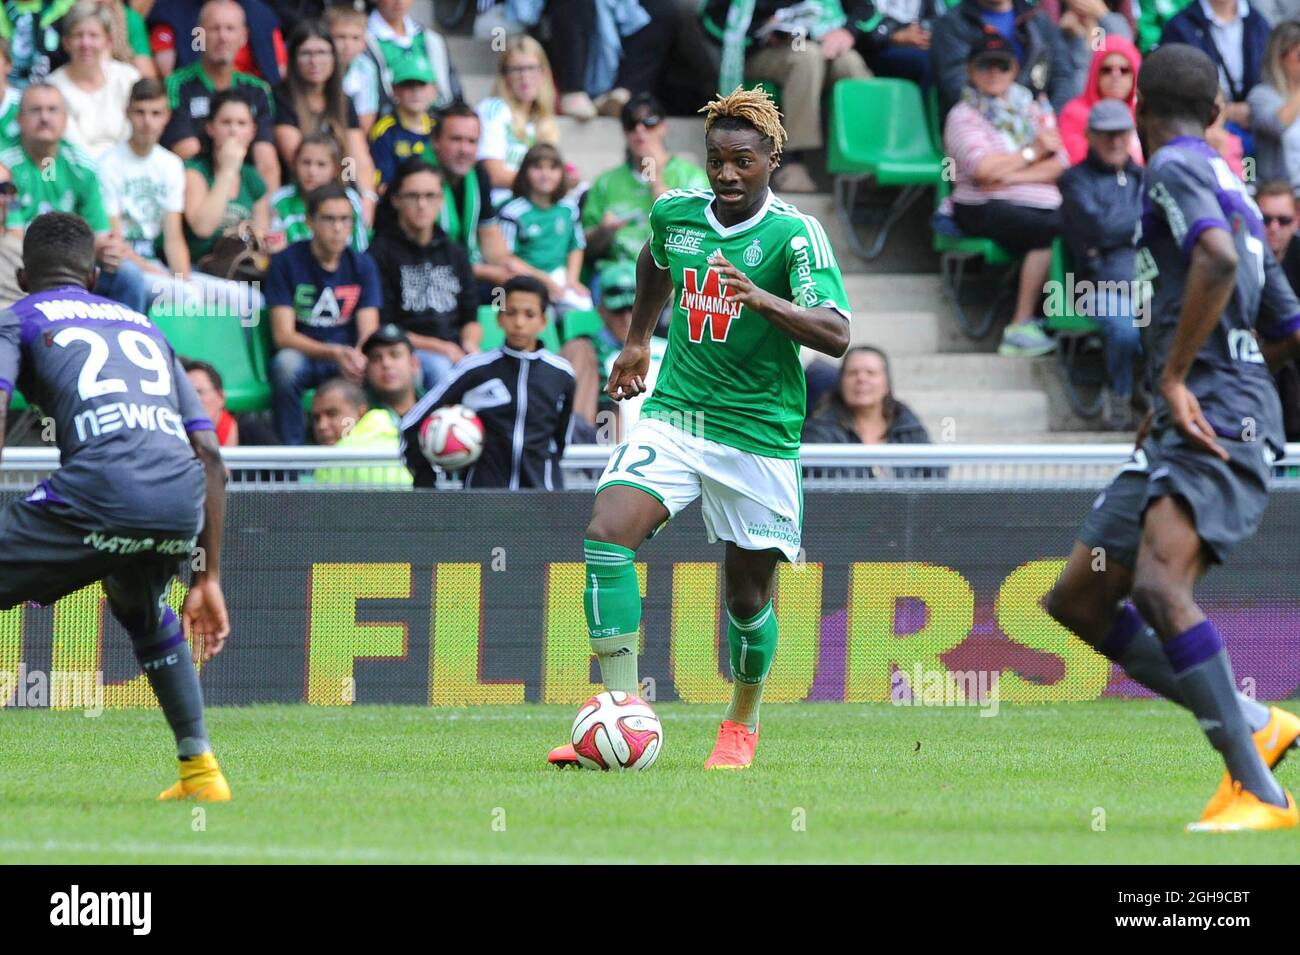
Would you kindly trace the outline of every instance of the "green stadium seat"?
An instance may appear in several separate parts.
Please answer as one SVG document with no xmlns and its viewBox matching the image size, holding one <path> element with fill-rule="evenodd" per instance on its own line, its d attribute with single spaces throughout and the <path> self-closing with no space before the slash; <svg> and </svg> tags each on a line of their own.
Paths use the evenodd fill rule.
<svg viewBox="0 0 1300 955">
<path fill-rule="evenodd" d="M 561 322 L 560 336 L 564 344 L 579 337 L 594 337 L 600 334 L 604 327 L 604 322 L 597 310 L 572 310 L 566 313 Z"/>
<path fill-rule="evenodd" d="M 253 368 L 258 380 L 270 384 L 269 371 L 271 358 L 275 351 L 275 347 L 271 329 L 271 324 L 268 311 L 264 310 L 259 315 L 248 336 L 253 363 Z"/>
<path fill-rule="evenodd" d="M 483 330 L 481 349 L 486 351 L 504 346 L 505 336 L 497 321 L 497 309 L 493 306 L 479 306 L 477 319 Z M 542 345 L 550 351 L 558 353 L 561 346 L 559 336 L 553 321 L 549 321 L 539 336 Z"/>
<path fill-rule="evenodd" d="M 943 158 L 941 150 L 936 148 L 926 127 L 924 104 L 918 87 L 913 82 L 897 78 L 845 79 L 835 83 L 832 95 L 831 122 L 827 169 L 833 177 L 835 208 L 846 229 L 855 252 L 870 261 L 882 253 L 890 230 L 926 191 L 942 180 Z M 868 177 L 879 187 L 902 187 L 889 207 L 870 247 L 863 245 L 851 220 L 858 187 Z"/>
<path fill-rule="evenodd" d="M 985 337 L 996 319 L 1000 304 L 1014 297 L 1019 259 L 989 238 L 950 235 L 937 230 L 932 230 L 932 247 L 940 256 L 940 271 L 943 289 L 953 309 L 954 317 L 962 331 L 976 341 Z M 974 262 L 982 262 L 984 266 L 1005 270 L 992 303 L 980 319 L 972 321 L 962 304 L 962 290 L 967 267 Z M 943 141 L 936 87 L 932 85 L 925 110 L 930 137 L 936 151 L 943 155 Z M 936 211 L 953 190 L 950 176 L 945 169 L 936 186 Z"/>
<path fill-rule="evenodd" d="M 270 409 L 271 392 L 265 365 L 258 362 L 254 343 L 262 325 L 268 325 L 264 318 L 260 318 L 251 330 L 246 330 L 243 323 L 235 316 L 219 315 L 192 316 L 180 315 L 162 308 L 154 308 L 149 317 L 163 332 L 177 353 L 185 357 L 202 359 L 214 365 L 222 375 L 227 407 L 233 414 Z"/>
<path fill-rule="evenodd" d="M 1100 334 L 1103 328 L 1095 319 L 1075 313 L 1073 299 L 1063 293 L 1069 288 L 1068 277 L 1073 270 L 1073 261 L 1062 237 L 1058 237 L 1053 244 L 1049 280 L 1057 285 L 1062 291 L 1062 295 L 1049 297 L 1046 312 L 1047 328 L 1058 333 L 1073 334 Z M 1061 308 L 1054 307 L 1059 302 Z"/>
<path fill-rule="evenodd" d="M 768 80 L 760 80 L 757 85 L 764 89 L 772 99 L 777 107 L 780 108 L 782 100 L 782 91 L 780 86 Z"/>
<path fill-rule="evenodd" d="M 1074 269 L 1071 257 L 1063 239 L 1058 237 L 1053 244 L 1049 281 L 1054 291 L 1047 297 L 1045 310 L 1046 326 L 1056 337 L 1058 366 L 1066 396 L 1073 410 L 1082 417 L 1093 418 L 1101 413 L 1105 380 L 1104 368 L 1095 361 L 1088 360 L 1090 341 L 1103 332 L 1101 326 L 1095 319 L 1075 313 L 1069 278 Z"/>
</svg>

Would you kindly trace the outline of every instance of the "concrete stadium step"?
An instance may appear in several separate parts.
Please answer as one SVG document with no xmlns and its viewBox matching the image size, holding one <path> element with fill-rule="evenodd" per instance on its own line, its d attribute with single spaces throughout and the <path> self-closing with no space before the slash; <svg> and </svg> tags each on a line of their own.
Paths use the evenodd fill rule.
<svg viewBox="0 0 1300 955">
<path fill-rule="evenodd" d="M 977 438 L 1011 440 L 1017 434 L 1044 433 L 1050 430 L 1048 398 L 1041 390 L 1015 389 L 981 391 L 975 401 L 967 390 L 936 390 L 918 391 L 910 388 L 905 391 L 899 389 L 899 397 L 919 415 L 933 439 L 968 442 Z"/>
<path fill-rule="evenodd" d="M 433 0 L 413 0 L 409 14 L 416 22 L 427 27 L 433 27 L 434 23 L 434 7 Z"/>
<path fill-rule="evenodd" d="M 974 393 L 972 399 L 982 401 L 985 392 L 1011 390 L 1037 390 L 1041 387 L 1033 362 L 990 354 L 950 353 L 890 355 L 890 364 L 894 387 L 901 395 L 919 389 L 960 387 Z"/>
<path fill-rule="evenodd" d="M 912 273 L 891 274 L 844 272 L 843 277 L 854 315 L 851 339 L 855 344 L 876 344 L 885 348 L 896 348 L 899 353 L 922 353 L 953 352 L 990 354 L 996 351 L 1001 335 L 996 329 L 980 341 L 973 341 L 962 333 L 955 320 L 938 276 L 934 274 Z M 879 342 L 893 343 L 887 347 Z"/>
<path fill-rule="evenodd" d="M 842 272 L 848 274 L 887 272 L 891 274 L 936 274 L 938 258 L 931 248 L 932 232 L 929 219 L 933 210 L 933 197 L 927 194 L 917 201 L 891 230 L 885 249 L 877 259 L 869 262 L 855 253 L 849 240 L 848 227 L 835 212 L 832 193 L 825 192 L 797 195 L 791 194 L 783 197 L 798 207 L 800 211 L 818 218 L 827 234 Z M 874 226 L 857 225 L 859 235 L 868 241 L 874 234 Z M 892 199 L 894 192 L 881 194 L 881 202 Z"/>
<path fill-rule="evenodd" d="M 850 345 L 870 345 L 881 349 L 892 358 L 900 356 L 932 356 L 942 351 L 944 333 L 941 317 L 932 312 L 864 312 L 855 304 L 850 339 Z M 851 302 L 862 301 L 851 297 Z"/>
<path fill-rule="evenodd" d="M 495 82 L 495 76 L 491 74 L 485 75 L 461 73 L 460 77 L 462 89 L 462 95 L 466 102 L 472 105 L 476 105 L 483 99 L 491 95 L 493 86 Z"/>
<path fill-rule="evenodd" d="M 845 288 L 856 317 L 858 313 L 928 312 L 947 317 L 949 310 L 938 275 L 910 274 L 892 274 L 881 272 L 844 274 Z"/>
<path fill-rule="evenodd" d="M 491 41 L 477 40 L 470 36 L 444 35 L 450 57 L 463 81 L 466 76 L 490 76 L 495 73 L 498 54 L 492 48 Z M 412 16 L 419 17 L 413 11 Z"/>
</svg>

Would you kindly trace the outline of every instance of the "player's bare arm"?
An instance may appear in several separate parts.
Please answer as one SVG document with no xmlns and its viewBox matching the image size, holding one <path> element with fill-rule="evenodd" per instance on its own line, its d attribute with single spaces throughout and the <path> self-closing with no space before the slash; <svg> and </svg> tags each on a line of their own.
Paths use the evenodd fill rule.
<svg viewBox="0 0 1300 955">
<path fill-rule="evenodd" d="M 725 280 L 726 296 L 739 302 L 745 307 L 761 315 L 796 342 L 833 357 L 842 357 L 849 347 L 849 324 L 841 314 L 826 306 L 804 308 L 761 289 L 752 282 L 747 275 L 719 254 L 711 260 Z"/>
<path fill-rule="evenodd" d="M 1228 455 L 1215 439 L 1213 428 L 1205 417 L 1196 398 L 1185 384 L 1185 378 L 1197 354 L 1217 323 L 1235 288 L 1238 259 L 1231 236 L 1223 228 L 1206 229 L 1198 238 L 1191 253 L 1191 264 L 1181 313 L 1166 366 L 1159 383 L 1160 390 L 1167 402 L 1174 425 L 1192 444 L 1227 461 Z"/>
<path fill-rule="evenodd" d="M 197 542 L 204 561 L 196 571 L 182 609 L 182 618 L 186 636 L 194 642 L 197 658 L 204 662 L 213 658 L 223 647 L 230 630 L 228 615 L 220 583 L 221 541 L 228 475 L 214 431 L 201 429 L 190 433 L 191 443 L 204 468 L 206 481 L 205 520 Z"/>
<path fill-rule="evenodd" d="M 1300 357 L 1300 330 L 1280 340 L 1271 340 L 1261 337 L 1257 338 L 1260 350 L 1271 373 L 1276 373 L 1288 363 Z"/>
<path fill-rule="evenodd" d="M 649 371 L 650 359 L 649 343 L 659 316 L 672 291 L 671 273 L 655 265 L 647 242 L 639 255 L 637 265 L 637 292 L 632 313 L 627 341 L 614 363 L 605 393 L 614 400 L 637 397 L 646 391 L 645 379 Z"/>
</svg>

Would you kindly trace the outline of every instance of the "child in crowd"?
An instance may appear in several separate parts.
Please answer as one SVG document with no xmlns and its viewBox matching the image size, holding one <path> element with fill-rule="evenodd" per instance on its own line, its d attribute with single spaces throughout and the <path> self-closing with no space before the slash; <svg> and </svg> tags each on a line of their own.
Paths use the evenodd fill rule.
<svg viewBox="0 0 1300 955">
<path fill-rule="evenodd" d="M 347 5 L 334 5 L 325 11 L 325 21 L 336 48 L 337 68 L 343 73 L 343 91 L 352 99 L 363 134 L 368 136 L 379 111 L 380 80 L 376 61 L 365 54 L 366 44 L 366 12 Z"/>
<path fill-rule="evenodd" d="M 564 199 L 564 165 L 559 151 L 550 144 L 539 144 L 530 148 L 523 158 L 513 186 L 514 197 L 503 206 L 499 214 L 501 229 L 511 256 L 508 263 L 513 271 L 534 276 L 544 283 L 560 314 L 570 309 L 591 309 L 591 296 L 579 279 L 583 264 L 585 240 L 576 206 Z"/>
<path fill-rule="evenodd" d="M 381 193 L 386 189 L 400 163 L 409 157 L 417 156 L 436 166 L 432 136 L 433 123 L 427 111 L 434 98 L 433 74 L 428 61 L 418 57 L 408 57 L 401 60 L 392 75 L 394 111 L 378 120 L 371 129 L 371 153 L 375 168 L 377 190 Z"/>
<path fill-rule="evenodd" d="M 128 247 L 127 256 L 147 274 L 175 276 L 182 280 L 190 279 L 191 260 L 183 229 L 185 170 L 181 159 L 158 143 L 171 114 L 164 85 L 156 79 L 137 80 L 131 89 L 126 111 L 132 132 L 128 141 L 112 147 L 99 162 L 101 190 L 113 230 L 124 238 Z"/>
<path fill-rule="evenodd" d="M 342 183 L 342 162 L 337 139 L 328 133 L 314 133 L 303 138 L 295 154 L 292 170 L 294 181 L 271 195 L 271 251 L 277 251 L 293 243 L 312 238 L 307 220 L 305 196 L 321 186 L 331 183 Z M 355 216 L 351 247 L 360 253 L 369 246 L 369 235 L 362 218 L 362 202 L 355 189 L 348 186 L 347 191 Z"/>
<path fill-rule="evenodd" d="M 366 40 L 367 54 L 377 66 L 380 78 L 381 100 L 395 100 L 393 88 L 398 81 L 396 75 L 407 61 L 414 59 L 428 63 L 431 71 L 430 82 L 436 85 L 430 105 L 440 108 L 462 98 L 461 85 L 444 39 L 436 30 L 423 26 L 409 15 L 414 0 L 377 0 L 366 22 Z"/>
<path fill-rule="evenodd" d="M 423 420 L 438 407 L 463 404 L 476 411 L 485 429 L 482 456 L 463 471 L 464 487 L 561 489 L 562 481 L 559 463 L 569 436 L 575 388 L 574 372 L 568 362 L 540 346 L 539 337 L 546 325 L 549 303 L 545 285 L 531 276 L 516 276 L 505 282 L 505 303 L 498 316 L 505 337 L 504 347 L 463 359 L 444 380 L 417 402 L 401 421 L 404 455 L 417 487 L 433 486 L 437 473 L 420 450 L 419 429 Z"/>
</svg>

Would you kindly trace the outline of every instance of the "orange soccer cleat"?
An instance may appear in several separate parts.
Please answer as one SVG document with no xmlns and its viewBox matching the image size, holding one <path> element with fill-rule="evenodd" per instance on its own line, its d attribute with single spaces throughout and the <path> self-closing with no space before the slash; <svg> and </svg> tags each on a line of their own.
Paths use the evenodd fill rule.
<svg viewBox="0 0 1300 955">
<path fill-rule="evenodd" d="M 705 770 L 739 770 L 747 768 L 752 764 L 759 735 L 758 727 L 752 732 L 743 724 L 730 720 L 724 720 L 720 727 L 714 749 L 705 764 Z"/>
<path fill-rule="evenodd" d="M 1279 765 L 1291 747 L 1295 746 L 1300 735 L 1300 718 L 1290 712 L 1275 706 L 1270 708 L 1270 721 L 1253 735 L 1253 741 L 1265 764 L 1271 769 Z M 1218 787 L 1203 812 L 1201 819 L 1205 820 L 1218 814 L 1233 798 L 1233 781 L 1225 771 Z"/>
<path fill-rule="evenodd" d="M 547 760 L 549 764 L 562 768 L 579 765 L 576 751 L 572 743 L 566 743 L 552 749 L 548 754 Z"/>
<path fill-rule="evenodd" d="M 1290 793 L 1284 792 L 1288 803 L 1284 808 L 1263 802 L 1251 792 L 1243 789 L 1240 782 L 1232 783 L 1232 789 L 1226 802 L 1216 814 L 1187 825 L 1187 832 L 1261 831 L 1278 829 L 1295 828 L 1300 821 L 1295 802 Z"/>
</svg>

